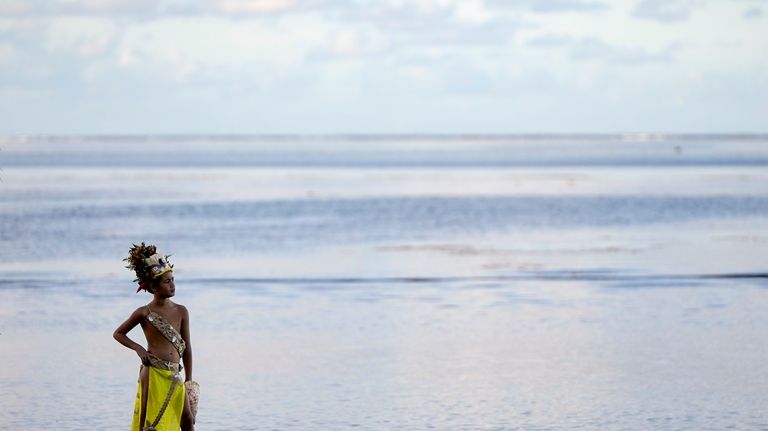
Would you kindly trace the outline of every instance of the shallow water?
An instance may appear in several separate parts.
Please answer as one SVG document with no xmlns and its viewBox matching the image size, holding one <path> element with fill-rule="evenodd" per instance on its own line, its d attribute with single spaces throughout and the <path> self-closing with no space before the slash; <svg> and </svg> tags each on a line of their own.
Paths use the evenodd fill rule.
<svg viewBox="0 0 768 431">
<path fill-rule="evenodd" d="M 516 139 L 505 141 L 382 139 L 358 148 L 355 140 L 229 141 L 219 148 L 176 140 L 156 141 L 4 141 L 0 155 L 0 362 L 0 429 L 67 430 L 129 427 L 138 368 L 137 356 L 111 339 L 113 329 L 149 297 L 133 294 L 132 277 L 120 262 L 132 242 L 155 241 L 176 265 L 177 299 L 191 310 L 196 379 L 203 387 L 198 429 L 410 429 L 526 430 L 593 429 L 768 429 L 765 394 L 768 284 L 764 257 L 768 249 L 768 175 L 762 157 L 767 140 L 724 138 L 634 140 L 612 153 L 616 140 L 575 139 L 586 153 L 572 150 L 574 142 Z M 137 164 L 135 153 L 159 147 L 153 168 Z M 540 148 L 542 156 L 526 164 L 519 148 Z M 676 162 L 681 144 L 686 163 Z M 489 145 L 498 157 L 488 158 Z"/>
<path fill-rule="evenodd" d="M 762 429 L 766 427 L 764 387 L 768 298 L 765 281 L 693 281 L 676 285 L 632 286 L 573 281 L 332 283 L 222 282 L 191 282 L 179 277 L 179 300 L 191 309 L 196 378 L 202 386 L 199 428 L 204 429 L 605 429 Z M 60 286 L 4 287 L 2 320 L 3 360 L 6 365 L 0 372 L 3 427 L 35 430 L 127 427 L 134 394 L 138 358 L 109 338 L 112 328 L 143 298 L 120 294 L 96 284 L 79 283 L 68 290 Z"/>
</svg>

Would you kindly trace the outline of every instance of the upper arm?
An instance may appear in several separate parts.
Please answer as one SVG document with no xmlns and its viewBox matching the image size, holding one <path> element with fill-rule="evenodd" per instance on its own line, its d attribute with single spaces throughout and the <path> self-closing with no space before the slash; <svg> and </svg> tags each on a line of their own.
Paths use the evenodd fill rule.
<svg viewBox="0 0 768 431">
<path fill-rule="evenodd" d="M 189 320 L 189 314 L 187 309 L 184 305 L 179 305 L 181 309 L 182 318 L 182 322 L 180 330 L 181 335 L 184 340 L 188 345 L 190 343 Z"/>
<path fill-rule="evenodd" d="M 145 311 L 143 307 L 137 309 L 122 323 L 118 327 L 115 331 L 115 334 L 126 334 L 132 330 L 136 326 L 141 323 L 145 316 Z"/>
</svg>

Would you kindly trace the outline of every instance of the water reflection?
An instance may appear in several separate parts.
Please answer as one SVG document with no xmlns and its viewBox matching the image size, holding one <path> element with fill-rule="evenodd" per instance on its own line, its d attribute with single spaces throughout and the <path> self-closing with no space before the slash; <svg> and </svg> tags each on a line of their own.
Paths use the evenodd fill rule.
<svg viewBox="0 0 768 431">
<path fill-rule="evenodd" d="M 238 285 L 186 283 L 181 279 L 178 299 L 192 310 L 196 378 L 204 386 L 199 425 L 207 429 L 509 429 L 619 428 L 652 429 L 667 427 L 690 429 L 764 423 L 766 400 L 761 379 L 766 348 L 768 293 L 748 280 L 711 280 L 704 286 L 667 285 L 662 289 L 623 289 L 581 281 L 513 281 L 475 285 L 465 281 L 417 283 L 361 283 L 328 290 L 320 284 L 276 283 L 249 290 Z M 0 371 L 3 428 L 80 430 L 84 421 L 107 429 L 128 426 L 139 360 L 109 337 L 114 326 L 145 297 L 101 298 L 98 286 L 85 284 L 75 291 L 10 288 L 1 289 L 0 316 L 3 367 Z"/>
</svg>

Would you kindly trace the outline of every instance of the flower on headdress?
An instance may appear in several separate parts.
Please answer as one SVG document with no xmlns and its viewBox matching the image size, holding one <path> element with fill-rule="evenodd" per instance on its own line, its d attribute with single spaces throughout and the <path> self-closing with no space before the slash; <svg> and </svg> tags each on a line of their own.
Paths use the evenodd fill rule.
<svg viewBox="0 0 768 431">
<path fill-rule="evenodd" d="M 147 290 L 152 279 L 167 272 L 171 271 L 173 267 L 168 260 L 169 255 L 163 256 L 156 253 L 156 248 L 153 244 L 148 246 L 143 242 L 139 245 L 133 244 L 129 251 L 129 257 L 122 260 L 129 262 L 126 267 L 134 271 L 137 278 L 133 281 L 139 283 L 137 291 L 143 290 Z"/>
</svg>

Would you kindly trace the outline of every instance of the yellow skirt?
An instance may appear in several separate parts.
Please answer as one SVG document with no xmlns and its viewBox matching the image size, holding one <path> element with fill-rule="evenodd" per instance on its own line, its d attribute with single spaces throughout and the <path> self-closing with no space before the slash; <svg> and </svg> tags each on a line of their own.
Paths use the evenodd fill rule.
<svg viewBox="0 0 768 431">
<path fill-rule="evenodd" d="M 143 431 L 145 427 L 153 425 L 168 397 L 168 404 L 154 427 L 158 431 L 179 431 L 185 400 L 185 388 L 183 382 L 178 380 L 178 373 L 173 371 L 150 366 L 148 382 L 149 383 L 144 427 L 140 427 L 140 420 L 142 400 L 141 369 L 139 375 L 138 386 L 131 431 Z M 174 391 L 169 396 L 172 386 Z"/>
</svg>

